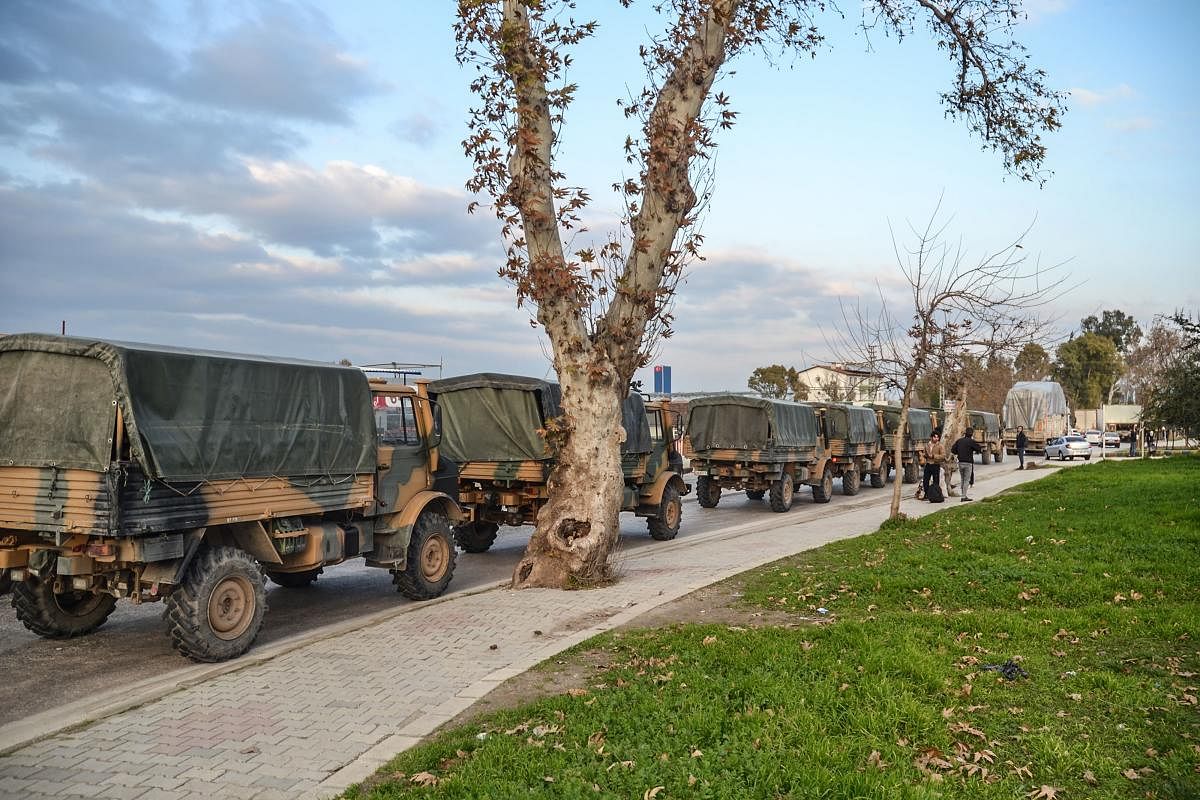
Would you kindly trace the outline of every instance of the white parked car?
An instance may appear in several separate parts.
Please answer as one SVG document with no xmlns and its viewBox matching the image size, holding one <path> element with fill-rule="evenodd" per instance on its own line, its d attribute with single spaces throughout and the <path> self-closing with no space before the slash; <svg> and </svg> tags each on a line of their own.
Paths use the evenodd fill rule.
<svg viewBox="0 0 1200 800">
<path fill-rule="evenodd" d="M 1105 432 L 1103 435 L 1103 443 L 1105 448 L 1114 448 L 1119 447 L 1121 443 L 1120 436 L 1117 432 Z"/>
<path fill-rule="evenodd" d="M 1094 429 L 1085 431 L 1084 435 L 1089 445 L 1097 446 L 1097 447 L 1101 446 L 1103 435 L 1102 431 Z"/>
<path fill-rule="evenodd" d="M 1083 436 L 1068 435 L 1054 439 L 1046 446 L 1045 455 L 1048 460 L 1056 456 L 1060 460 L 1073 460 L 1077 456 L 1083 457 L 1086 461 L 1091 459 L 1091 447 Z"/>
</svg>

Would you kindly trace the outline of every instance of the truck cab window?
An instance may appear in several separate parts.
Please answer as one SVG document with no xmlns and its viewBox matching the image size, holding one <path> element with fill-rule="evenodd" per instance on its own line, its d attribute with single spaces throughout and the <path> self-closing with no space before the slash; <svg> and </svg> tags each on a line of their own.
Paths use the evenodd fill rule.
<svg viewBox="0 0 1200 800">
<path fill-rule="evenodd" d="M 377 395 L 374 399 L 374 411 L 378 440 L 381 445 L 416 445 L 421 443 L 416 421 L 413 399 L 407 396 Z"/>
</svg>

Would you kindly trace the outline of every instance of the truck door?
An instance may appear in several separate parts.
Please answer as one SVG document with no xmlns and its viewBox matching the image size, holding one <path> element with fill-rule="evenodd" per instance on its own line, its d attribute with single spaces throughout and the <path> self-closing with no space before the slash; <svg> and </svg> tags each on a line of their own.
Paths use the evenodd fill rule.
<svg viewBox="0 0 1200 800">
<path fill-rule="evenodd" d="M 376 393 L 374 397 L 374 410 L 379 447 L 377 465 L 378 470 L 377 493 L 381 513 L 395 512 L 403 508 L 412 497 L 429 487 L 428 446 L 419 429 L 413 395 Z"/>
</svg>

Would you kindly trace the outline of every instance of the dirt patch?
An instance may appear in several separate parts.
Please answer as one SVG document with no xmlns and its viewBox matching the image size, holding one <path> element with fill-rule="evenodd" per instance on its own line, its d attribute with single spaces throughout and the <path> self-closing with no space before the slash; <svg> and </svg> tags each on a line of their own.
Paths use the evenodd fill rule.
<svg viewBox="0 0 1200 800">
<path fill-rule="evenodd" d="M 793 628 L 812 624 L 797 618 L 796 614 L 748 606 L 741 603 L 743 583 L 735 578 L 699 590 L 653 609 L 617 629 L 621 631 L 658 628 L 682 624 L 703 624 L 736 625 L 748 628 L 770 627 Z M 564 656 L 538 668 L 527 671 L 505 682 L 441 727 L 450 728 L 469 723 L 491 712 L 514 707 L 546 697 L 567 693 L 571 689 L 583 689 L 594 683 L 597 675 L 611 666 L 613 653 L 603 650 L 588 650 Z M 589 615 L 588 625 L 600 621 L 597 615 Z"/>
</svg>

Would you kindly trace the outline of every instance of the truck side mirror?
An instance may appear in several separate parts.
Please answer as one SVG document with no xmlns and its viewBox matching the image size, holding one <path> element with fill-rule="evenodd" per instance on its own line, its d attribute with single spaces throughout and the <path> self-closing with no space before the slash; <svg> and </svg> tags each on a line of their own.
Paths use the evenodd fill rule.
<svg viewBox="0 0 1200 800">
<path fill-rule="evenodd" d="M 442 418 L 440 406 L 436 402 L 430 401 L 432 422 L 433 420 L 432 429 L 429 433 L 428 440 L 428 448 L 433 449 L 439 447 L 442 441 Z"/>
</svg>

